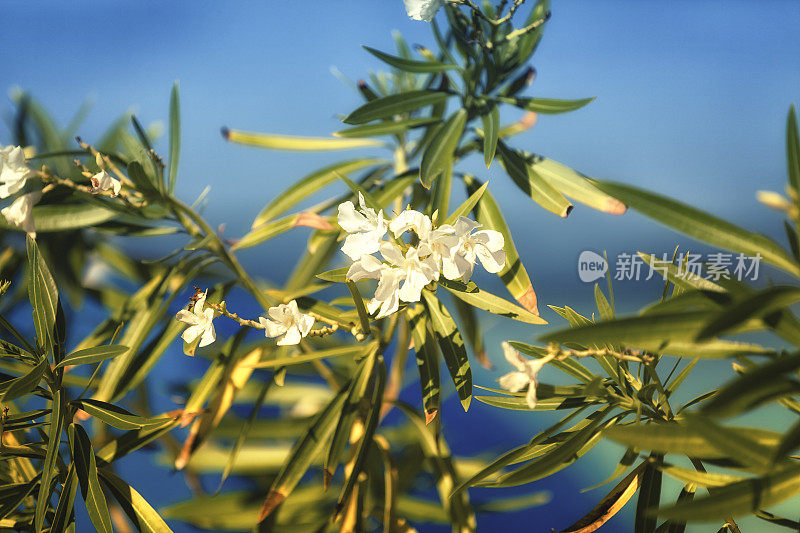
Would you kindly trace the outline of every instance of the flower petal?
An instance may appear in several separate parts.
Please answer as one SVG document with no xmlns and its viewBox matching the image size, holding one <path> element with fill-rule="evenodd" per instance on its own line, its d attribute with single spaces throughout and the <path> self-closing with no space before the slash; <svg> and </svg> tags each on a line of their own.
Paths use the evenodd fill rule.
<svg viewBox="0 0 800 533">
<path fill-rule="evenodd" d="M 302 336 L 297 326 L 292 326 L 286 330 L 285 334 L 282 338 L 277 341 L 277 345 L 283 346 L 296 345 L 300 343 Z"/>
<path fill-rule="evenodd" d="M 361 231 L 367 221 L 363 214 L 357 212 L 352 202 L 346 201 L 338 206 L 338 215 L 337 219 L 340 226 L 345 231 L 349 233 L 355 233 Z"/>
<path fill-rule="evenodd" d="M 263 317 L 259 317 L 259 322 L 265 329 L 265 336 L 270 338 L 274 338 L 285 333 L 288 329 L 286 327 L 279 323 L 274 322 Z"/>
<path fill-rule="evenodd" d="M 200 318 L 194 314 L 185 309 L 181 309 L 176 315 L 175 318 L 180 321 L 190 325 L 195 325 L 200 322 Z"/>
<path fill-rule="evenodd" d="M 534 381 L 532 381 L 528 389 L 526 396 L 526 403 L 530 409 L 534 409 L 537 404 L 537 383 Z"/>
<path fill-rule="evenodd" d="M 518 392 L 524 389 L 530 382 L 527 377 L 523 372 L 518 372 L 514 371 L 506 374 L 499 378 L 498 382 L 502 388 L 511 392 Z"/>
<path fill-rule="evenodd" d="M 216 340 L 216 336 L 215 331 L 213 324 L 209 322 L 204 328 L 202 336 L 200 342 L 198 346 L 203 347 L 207 346 L 211 344 Z"/>
<path fill-rule="evenodd" d="M 374 231 L 354 233 L 347 236 L 342 247 L 343 253 L 353 260 L 358 260 L 361 256 L 373 254 L 379 250 L 381 240 L 386 231 L 384 229 L 383 232 Z"/>
<path fill-rule="evenodd" d="M 508 342 L 504 342 L 501 344 L 505 359 L 515 368 L 520 372 L 525 372 L 526 370 L 525 360 L 518 351 L 513 348 Z"/>
</svg>

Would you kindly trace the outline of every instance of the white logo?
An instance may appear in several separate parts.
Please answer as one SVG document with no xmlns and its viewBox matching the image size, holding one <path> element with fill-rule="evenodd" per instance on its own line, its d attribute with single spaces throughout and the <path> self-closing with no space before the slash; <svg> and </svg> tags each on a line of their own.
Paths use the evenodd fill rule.
<svg viewBox="0 0 800 533">
<path fill-rule="evenodd" d="M 578 260 L 578 274 L 581 281 L 588 283 L 603 277 L 608 270 L 608 265 L 606 261 L 603 257 L 592 251 L 587 250 L 580 253 Z"/>
</svg>

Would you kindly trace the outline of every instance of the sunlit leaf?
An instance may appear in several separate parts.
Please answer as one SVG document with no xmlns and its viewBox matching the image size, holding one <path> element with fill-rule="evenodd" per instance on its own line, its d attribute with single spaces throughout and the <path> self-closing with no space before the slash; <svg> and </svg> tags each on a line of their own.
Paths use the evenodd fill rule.
<svg viewBox="0 0 800 533">
<path fill-rule="evenodd" d="M 464 410 L 467 411 L 472 397 L 472 375 L 465 347 L 459 331 L 449 312 L 433 293 L 425 290 L 423 296 L 425 304 L 433 331 L 434 331 L 446 365 L 451 375 Z"/>
<path fill-rule="evenodd" d="M 383 142 L 371 139 L 355 139 L 293 136 L 248 132 L 233 130 L 223 129 L 223 137 L 227 140 L 234 143 L 268 149 L 286 151 L 321 151 L 342 150 L 369 147 L 384 146 Z"/>
<path fill-rule="evenodd" d="M 366 123 L 378 119 L 383 119 L 394 115 L 411 112 L 425 106 L 442 103 L 451 95 L 447 92 L 431 90 L 415 90 L 383 97 L 369 102 L 354 111 L 344 119 L 345 123 L 354 125 Z"/>
</svg>

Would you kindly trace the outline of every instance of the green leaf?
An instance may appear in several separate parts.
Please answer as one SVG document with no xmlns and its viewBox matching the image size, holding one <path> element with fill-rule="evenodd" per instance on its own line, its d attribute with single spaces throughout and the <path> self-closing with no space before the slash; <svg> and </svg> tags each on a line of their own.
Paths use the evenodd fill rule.
<svg viewBox="0 0 800 533">
<path fill-rule="evenodd" d="M 49 361 L 44 357 L 37 365 L 26 374 L 10 381 L 2 396 L 2 402 L 6 403 L 22 397 L 34 391 L 43 378 L 45 372 L 49 367 Z"/>
<path fill-rule="evenodd" d="M 503 475 L 495 482 L 482 483 L 477 486 L 505 487 L 516 486 L 532 482 L 541 479 L 561 470 L 571 464 L 591 449 L 601 438 L 600 430 L 602 426 L 613 423 L 614 419 L 604 422 L 605 416 L 611 408 L 607 408 L 602 411 L 598 411 L 589 416 L 591 422 L 582 429 L 576 432 L 558 446 L 548 453 L 534 460 L 515 470 Z"/>
<path fill-rule="evenodd" d="M 128 347 L 116 345 L 105 345 L 78 350 L 70 354 L 54 368 L 57 368 L 94 363 L 118 356 L 128 351 Z"/>
<path fill-rule="evenodd" d="M 57 469 L 57 460 L 60 460 L 59 450 L 61 442 L 61 435 L 64 424 L 64 410 L 63 399 L 64 391 L 57 389 L 53 393 L 49 423 L 47 446 L 45 457 L 41 465 L 42 478 L 36 501 L 34 524 L 36 530 L 40 531 L 44 523 L 45 515 L 48 508 L 52 489 L 52 480 L 56 477 Z"/>
<path fill-rule="evenodd" d="M 650 423 L 610 427 L 604 431 L 605 436 L 614 441 L 627 446 L 662 453 L 670 453 L 692 457 L 714 459 L 727 457 L 726 452 L 721 450 L 709 442 L 703 434 L 695 427 L 680 423 Z M 753 428 L 745 428 L 727 427 L 726 429 L 737 434 L 746 434 L 760 446 L 773 447 L 779 442 L 780 435 L 775 432 Z"/>
<path fill-rule="evenodd" d="M 547 411 L 580 408 L 592 404 L 582 397 L 538 399 L 535 408 L 531 409 L 528 404 L 525 398 L 500 396 L 477 396 L 474 398 L 482 403 L 503 409 L 519 411 Z"/>
<path fill-rule="evenodd" d="M 488 187 L 488 181 L 474 191 L 443 223 L 442 225 L 447 224 L 452 225 L 461 217 L 467 217 L 469 214 L 475 207 Z"/>
<path fill-rule="evenodd" d="M 314 421 L 293 448 L 289 457 L 273 482 L 259 513 L 258 522 L 263 522 L 294 489 L 306 472 L 330 436 L 334 428 L 334 422 L 343 406 L 347 390 L 343 388 L 316 417 Z"/>
<path fill-rule="evenodd" d="M 98 479 L 98 473 L 94 454 L 89 437 L 81 426 L 76 424 L 70 424 L 68 431 L 72 456 L 75 464 L 82 495 L 91 521 L 97 531 L 103 533 L 113 533 L 108 507 Z"/>
<path fill-rule="evenodd" d="M 268 360 L 254 364 L 252 368 L 272 368 L 295 365 L 328 358 L 345 356 L 356 357 L 362 356 L 376 349 L 377 345 L 377 341 L 373 341 L 365 344 L 348 345 L 327 349 L 313 351 L 305 354 Z"/>
<path fill-rule="evenodd" d="M 28 261 L 28 296 L 33 309 L 34 322 L 39 342 L 44 347 L 54 346 L 57 341 L 55 334 L 56 313 L 58 306 L 58 293 L 53 280 L 46 265 L 41 257 L 35 239 L 28 235 L 26 236 Z"/>
<path fill-rule="evenodd" d="M 526 456 L 530 451 L 557 436 L 571 435 L 583 428 L 591 422 L 590 418 L 582 420 L 568 431 L 556 434 L 568 423 L 580 415 L 584 409 L 577 409 L 563 418 L 558 422 L 545 430 L 539 433 L 527 444 L 513 449 L 505 453 L 484 467 L 477 473 L 457 487 L 453 491 L 454 494 L 462 491 L 470 486 L 475 486 L 508 465 L 524 461 Z M 557 443 L 563 442 L 564 438 Z"/>
<path fill-rule="evenodd" d="M 519 257 L 509 229 L 500 209 L 490 192 L 486 190 L 478 202 L 474 210 L 478 221 L 486 227 L 496 230 L 503 234 L 504 240 L 504 249 L 506 253 L 506 264 L 498 274 L 514 298 L 525 308 L 538 316 L 537 299 L 529 276 Z M 471 194 L 478 190 L 481 185 L 479 181 L 469 176 L 465 176 L 465 182 Z"/>
<path fill-rule="evenodd" d="M 74 462 L 70 463 L 65 482 L 64 482 L 59 499 L 51 525 L 51 531 L 67 531 L 68 524 L 73 523 L 74 528 L 74 502 L 78 488 L 78 480 Z"/>
<path fill-rule="evenodd" d="M 176 82 L 172 88 L 170 102 L 169 133 L 169 153 L 168 190 L 171 194 L 175 188 L 177 177 L 180 149 L 181 139 L 180 102 L 178 83 Z"/>
<path fill-rule="evenodd" d="M 763 260 L 796 276 L 800 276 L 800 269 L 791 256 L 776 243 L 766 236 L 750 232 L 714 216 L 677 201 L 627 185 L 589 179 L 596 187 L 645 215 L 680 232 L 706 243 L 755 257 L 760 254 Z"/>
<path fill-rule="evenodd" d="M 337 502 L 337 514 L 341 514 L 350 498 L 353 490 L 362 473 L 366 473 L 364 469 L 370 451 L 374 449 L 373 440 L 380 418 L 382 402 L 384 394 L 386 379 L 386 369 L 382 357 L 378 356 L 371 398 L 368 399 L 369 407 L 364 424 L 363 433 L 352 461 L 352 469 Z"/>
<path fill-rule="evenodd" d="M 483 139 L 483 143 L 484 161 L 488 169 L 490 167 L 495 155 L 499 136 L 499 111 L 497 105 L 492 105 L 489 111 L 485 114 L 481 115 L 484 130 Z"/>
<path fill-rule="evenodd" d="M 107 470 L 98 470 L 99 478 L 108 491 L 112 494 L 135 527 L 143 533 L 168 533 L 172 531 L 161 517 L 145 499 L 135 490 L 124 481 L 113 473 Z"/>
<path fill-rule="evenodd" d="M 786 396 L 800 392 L 800 383 L 790 377 L 800 368 L 800 355 L 792 355 L 778 358 L 766 364 L 751 369 L 730 381 L 719 390 L 703 407 L 700 411 L 711 416 L 734 416 L 754 408 L 760 404 L 777 397 Z"/>
<path fill-rule="evenodd" d="M 773 463 L 777 463 L 794 450 L 800 446 L 800 422 L 797 422 L 785 432 L 778 446 L 774 451 L 772 459 Z"/>
<path fill-rule="evenodd" d="M 347 281 L 346 275 L 350 267 L 343 267 L 341 268 L 333 269 L 316 275 L 316 277 L 322 280 L 337 283 L 343 283 Z"/>
<path fill-rule="evenodd" d="M 346 281 L 347 288 L 350 292 L 359 317 L 360 325 L 363 335 L 369 335 L 371 331 L 369 317 L 367 310 L 364 304 L 364 301 L 360 294 L 360 292 L 355 282 L 350 281 Z"/>
<path fill-rule="evenodd" d="M 233 251 L 245 249 L 255 246 L 284 233 L 296 227 L 299 215 L 290 215 L 283 218 L 264 223 L 254 228 L 234 244 L 231 248 Z"/>
<path fill-rule="evenodd" d="M 373 120 L 382 119 L 395 115 L 410 112 L 426 106 L 442 103 L 452 95 L 448 92 L 432 90 L 415 90 L 398 94 L 394 94 L 371 101 L 360 107 L 354 111 L 344 119 L 345 123 L 354 125 L 367 123 Z"/>
<path fill-rule="evenodd" d="M 556 114 L 574 111 L 587 105 L 593 101 L 596 97 L 571 100 L 543 98 L 501 98 L 501 101 L 506 101 L 511 104 L 526 110 L 544 114 Z"/>
<path fill-rule="evenodd" d="M 394 67 L 406 72 L 423 73 L 437 73 L 460 68 L 456 65 L 438 62 L 439 61 L 419 61 L 407 59 L 390 55 L 367 46 L 361 46 L 368 52 L 384 62 Z"/>
<path fill-rule="evenodd" d="M 561 217 L 567 217 L 573 206 L 562 194 L 547 181 L 534 172 L 524 157 L 518 152 L 507 147 L 503 142 L 499 140 L 497 148 L 501 163 L 508 174 L 521 190 L 543 207 Z"/>
<path fill-rule="evenodd" d="M 382 163 L 382 159 L 364 158 L 362 159 L 355 159 L 339 162 L 316 171 L 301 179 L 274 197 L 266 207 L 258 214 L 251 227 L 255 228 L 273 219 L 324 187 L 337 180 L 340 176 L 349 174 L 361 169 Z"/>
<path fill-rule="evenodd" d="M 413 340 L 420 380 L 421 393 L 424 407 L 426 425 L 433 421 L 440 409 L 440 379 L 438 355 L 434 337 L 427 326 L 427 318 L 424 306 L 417 306 L 414 310 L 409 311 L 408 318 Z"/>
<path fill-rule="evenodd" d="M 697 498 L 692 501 L 658 509 L 658 515 L 666 518 L 690 521 L 699 521 L 722 520 L 751 513 L 777 504 L 800 492 L 800 466 L 794 465 L 779 469 L 761 477 L 750 478 L 718 488 L 705 497 Z"/>
<path fill-rule="evenodd" d="M 439 126 L 436 133 L 426 147 L 424 151 L 420 168 L 420 180 L 425 189 L 430 189 L 435 179 L 440 175 L 447 172 L 452 168 L 454 153 L 463 134 L 467 119 L 467 110 L 461 109 L 449 118 L 446 122 Z"/>
<path fill-rule="evenodd" d="M 111 463 L 146 445 L 172 430 L 178 423 L 177 418 L 165 418 L 160 426 L 148 426 L 141 429 L 128 431 L 105 444 L 96 454 L 98 460 L 104 463 Z"/>
<path fill-rule="evenodd" d="M 150 426 L 159 426 L 169 419 L 163 417 L 157 418 L 151 418 L 135 415 L 122 408 L 109 403 L 93 399 L 79 399 L 70 402 L 70 404 L 101 420 L 109 425 L 118 429 L 127 430 L 139 429 Z"/>
<path fill-rule="evenodd" d="M 436 335 L 444 360 L 453 380 L 464 410 L 468 410 L 472 396 L 472 374 L 465 346 L 459 331 L 449 312 L 431 291 L 424 290 L 423 294 L 425 305 L 429 315 L 432 328 Z"/>
<path fill-rule="evenodd" d="M 795 191 L 800 191 L 800 135 L 798 132 L 798 127 L 794 105 L 792 105 L 787 118 L 786 135 L 787 165 L 787 171 L 789 180 L 789 184 L 793 187 Z"/>
<path fill-rule="evenodd" d="M 720 487 L 741 480 L 742 476 L 738 476 L 716 473 L 711 473 L 665 464 L 659 466 L 661 471 L 674 478 L 685 483 L 691 483 L 703 487 Z"/>
<path fill-rule="evenodd" d="M 248 132 L 233 130 L 223 129 L 223 137 L 230 142 L 260 148 L 285 151 L 312 151 L 316 152 L 323 151 L 342 150 L 359 148 L 385 146 L 382 141 L 370 139 L 351 139 L 316 137 L 307 137 Z"/>
<path fill-rule="evenodd" d="M 787 308 L 800 300 L 800 289 L 789 286 L 773 286 L 748 296 L 726 307 L 698 333 L 697 338 L 701 340 L 722 335 L 739 326 L 751 319 L 763 317 L 771 312 Z"/>
<path fill-rule="evenodd" d="M 475 307 L 489 312 L 493 314 L 506 317 L 531 324 L 541 325 L 548 324 L 545 320 L 525 309 L 504 299 L 482 290 L 471 284 L 467 285 L 457 281 L 452 281 L 441 278 L 438 283 L 445 288 L 455 296 L 461 300 Z"/>
<path fill-rule="evenodd" d="M 647 462 L 644 467 L 637 504 L 634 527 L 635 533 L 655 533 L 657 525 L 657 521 L 655 517 L 649 515 L 649 511 L 658 507 L 661 494 L 662 474 L 655 464 Z M 651 458 L 660 461 L 660 456 L 651 456 Z"/>
<path fill-rule="evenodd" d="M 771 462 L 771 448 L 758 443 L 754 436 L 748 434 L 748 430 L 740 430 L 721 426 L 706 416 L 684 413 L 684 423 L 689 429 L 694 431 L 726 456 L 733 458 L 738 462 L 756 469 L 767 469 Z"/>
<path fill-rule="evenodd" d="M 439 118 L 415 118 L 404 120 L 388 120 L 374 124 L 368 124 L 344 129 L 333 133 L 333 137 L 348 138 L 358 138 L 403 133 L 407 130 L 439 122 Z"/>
<path fill-rule="evenodd" d="M 36 487 L 40 483 L 41 473 L 34 476 L 30 481 L 15 483 L 4 483 L 0 491 L 0 520 L 4 519 L 14 512 L 24 501 Z"/>
<path fill-rule="evenodd" d="M 236 440 L 221 475 L 220 482 L 216 492 L 219 493 L 228 477 L 236 464 L 237 458 L 245 441 L 247 439 L 266 398 L 267 394 L 275 382 L 275 373 L 271 379 L 263 384 L 256 399 L 252 404 L 251 410 L 249 416 L 236 433 Z M 298 427 L 294 420 L 290 420 L 295 427 Z M 219 422 L 223 423 L 224 419 Z M 219 431 L 219 426 L 216 431 Z"/>
<path fill-rule="evenodd" d="M 35 206 L 32 211 L 36 233 L 43 233 L 63 231 L 96 226 L 115 218 L 119 213 L 115 211 L 95 204 L 82 203 L 84 204 L 54 205 Z M 10 225 L 4 217 L 0 217 L 0 228 L 16 230 L 17 228 Z"/>
<path fill-rule="evenodd" d="M 687 311 L 683 312 L 649 314 L 600 322 L 558 331 L 540 337 L 541 341 L 567 344 L 572 343 L 587 346 L 609 344 L 616 345 L 621 344 L 652 352 L 665 353 L 672 355 L 708 358 L 722 358 L 736 355 L 757 354 L 769 354 L 773 351 L 753 344 L 717 340 L 698 342 L 693 340 L 710 315 L 709 311 Z"/>
<path fill-rule="evenodd" d="M 133 183 L 137 191 L 150 198 L 156 198 L 160 197 L 160 192 L 149 177 L 147 175 L 141 163 L 137 161 L 133 161 L 128 164 L 127 169 L 128 176 Z"/>
<path fill-rule="evenodd" d="M 625 213 L 626 206 L 616 199 L 601 191 L 586 179 L 587 177 L 564 165 L 552 160 L 539 156 L 533 156 L 529 161 L 531 171 L 549 183 L 562 194 L 597 210 L 616 215 Z"/>
</svg>

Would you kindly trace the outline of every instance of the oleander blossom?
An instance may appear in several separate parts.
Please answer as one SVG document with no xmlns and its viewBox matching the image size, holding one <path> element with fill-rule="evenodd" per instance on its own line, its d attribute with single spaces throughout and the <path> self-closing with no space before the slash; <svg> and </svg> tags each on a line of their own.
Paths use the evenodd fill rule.
<svg viewBox="0 0 800 533">
<path fill-rule="evenodd" d="M 267 312 L 271 320 L 264 317 L 259 317 L 259 323 L 265 328 L 265 336 L 269 338 L 274 338 L 278 337 L 277 345 L 284 346 L 295 345 L 299 344 L 302 339 L 308 335 L 315 321 L 314 317 L 310 315 L 304 314 L 299 311 L 296 301 L 292 300 L 287 304 L 281 304 L 277 306 L 270 307 Z"/>
<path fill-rule="evenodd" d="M 353 281 L 364 279 L 379 279 L 378 285 L 374 296 L 368 303 L 367 308 L 370 313 L 377 313 L 376 318 L 382 318 L 392 314 L 399 309 L 399 301 L 410 302 L 420 302 L 422 289 L 429 283 L 438 278 L 438 267 L 427 247 L 423 245 L 419 248 L 409 247 L 405 254 L 396 244 L 385 242 L 380 245 L 381 255 L 387 263 L 383 263 L 373 256 L 365 254 L 348 269 L 347 278 Z"/>
<path fill-rule="evenodd" d="M 114 178 L 109 174 L 103 170 L 90 178 L 93 192 L 97 192 L 111 190 L 114 197 L 118 195 L 121 189 L 121 185 L 120 181 Z"/>
<path fill-rule="evenodd" d="M 27 165 L 23 148 L 19 146 L 12 146 L 2 147 L 0 144 L 0 199 L 6 198 L 22 189 L 31 173 L 30 169 Z"/>
<path fill-rule="evenodd" d="M 527 387 L 526 403 L 530 409 L 534 409 L 537 404 L 536 387 L 537 389 L 537 374 L 548 361 L 544 359 L 526 359 L 506 342 L 502 342 L 502 348 L 506 359 L 516 370 L 508 373 L 499 378 L 498 382 L 502 388 L 511 392 L 519 392 L 523 390 Z"/>
<path fill-rule="evenodd" d="M 423 21 L 431 21 L 439 9 L 443 4 L 443 0 L 404 0 L 406 11 L 411 19 Z"/>
<path fill-rule="evenodd" d="M 448 279 L 454 280 L 459 278 L 466 283 L 470 281 L 477 259 L 482 265 L 489 273 L 499 273 L 505 265 L 506 257 L 504 249 L 504 238 L 501 232 L 493 230 L 474 231 L 482 226 L 476 222 L 465 217 L 460 217 L 455 224 L 453 235 L 445 238 L 449 243 L 451 251 L 450 255 L 442 257 L 442 268 L 444 276 Z"/>
<path fill-rule="evenodd" d="M 213 324 L 214 310 L 210 308 L 204 309 L 207 295 L 207 290 L 203 294 L 198 297 L 191 311 L 183 309 L 176 314 L 176 319 L 189 325 L 182 335 L 183 340 L 189 344 L 193 343 L 198 337 L 200 338 L 199 347 L 204 347 L 213 343 L 216 339 L 215 330 Z"/>
<path fill-rule="evenodd" d="M 33 206 L 38 202 L 42 195 L 40 191 L 19 196 L 14 202 L 0 211 L 2 215 L 11 226 L 16 227 L 35 237 L 36 235 L 33 214 Z"/>
<path fill-rule="evenodd" d="M 366 207 L 363 195 L 359 193 L 359 210 L 349 201 L 339 205 L 339 224 L 348 235 L 341 250 L 354 261 L 345 275 L 348 280 L 376 279 L 378 283 L 373 297 L 367 304 L 367 310 L 377 318 L 383 318 L 397 312 L 401 302 L 411 303 L 420 301 L 422 291 L 426 285 L 439 280 L 442 275 L 451 280 L 461 279 L 468 283 L 474 269 L 474 265 L 478 259 L 489 272 L 498 273 L 505 264 L 504 240 L 501 233 L 491 230 L 474 231 L 481 225 L 465 217 L 460 217 L 455 225 L 445 224 L 435 227 L 430 217 L 414 209 L 405 209 L 387 224 L 382 213 Z M 394 238 L 384 241 L 387 229 Z M 413 237 L 404 241 L 407 233 Z M 381 258 L 373 255 L 379 251 Z"/>
<path fill-rule="evenodd" d="M 379 249 L 380 243 L 386 233 L 388 227 L 385 216 L 382 210 L 378 212 L 367 206 L 363 194 L 358 192 L 359 207 L 357 210 L 352 202 L 346 201 L 338 206 L 338 222 L 342 229 L 349 234 L 345 240 L 342 250 L 347 256 L 354 260 L 358 260 L 362 255 L 376 253 Z"/>
</svg>

